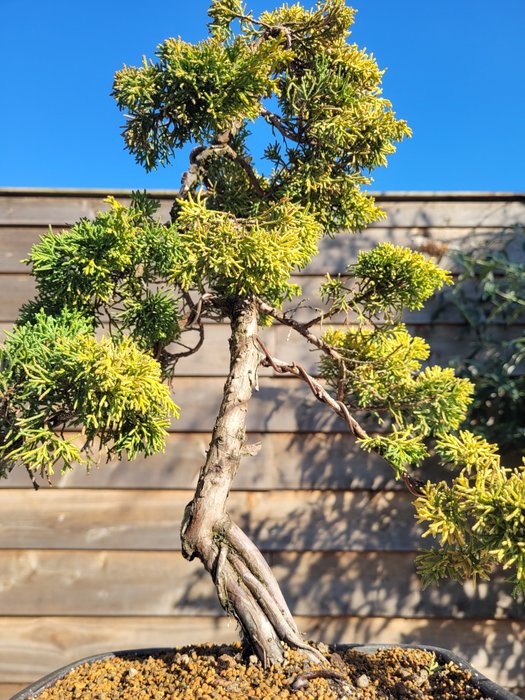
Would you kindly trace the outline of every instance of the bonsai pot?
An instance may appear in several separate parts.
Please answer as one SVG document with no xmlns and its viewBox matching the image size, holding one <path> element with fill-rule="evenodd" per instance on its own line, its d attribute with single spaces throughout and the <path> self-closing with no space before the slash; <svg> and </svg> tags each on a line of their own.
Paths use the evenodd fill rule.
<svg viewBox="0 0 525 700">
<path fill-rule="evenodd" d="M 486 677 L 475 669 L 466 661 L 449 650 L 434 646 L 397 644 L 383 644 L 367 645 L 351 644 L 349 645 L 333 645 L 329 648 L 333 651 L 340 652 L 351 651 L 369 655 L 379 651 L 392 649 L 419 650 L 433 653 L 439 665 L 453 664 L 463 671 L 471 674 L 469 681 L 471 687 L 477 689 L 486 700 L 520 700 L 516 695 Z M 71 663 L 49 674 L 20 691 L 11 698 L 11 700 L 29 700 L 37 697 L 45 690 L 51 687 L 69 673 L 82 665 L 113 658 L 143 659 L 153 656 L 172 653 L 177 650 L 169 648 L 152 648 L 146 649 L 130 650 L 93 655 Z"/>
</svg>

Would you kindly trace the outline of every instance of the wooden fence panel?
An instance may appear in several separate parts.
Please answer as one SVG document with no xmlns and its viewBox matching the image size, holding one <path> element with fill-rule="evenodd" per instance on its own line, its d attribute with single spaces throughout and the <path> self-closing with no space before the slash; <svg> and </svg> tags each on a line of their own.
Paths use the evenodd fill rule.
<svg viewBox="0 0 525 700">
<path fill-rule="evenodd" d="M 198 565 L 181 559 L 178 527 L 205 454 L 228 363 L 226 325 L 208 325 L 203 353 L 181 365 L 173 397 L 183 405 L 182 419 L 172 425 L 165 454 L 127 464 L 102 464 L 88 475 L 81 468 L 53 479 L 58 488 L 33 493 L 22 469 L 0 484 L 0 700 L 52 669 L 85 655 L 112 649 L 237 640 L 236 627 L 219 610 L 209 578 Z M 305 384 L 264 369 L 249 414 L 249 442 L 262 442 L 260 454 L 244 461 L 231 494 L 231 514 L 262 548 L 272 566 L 302 630 L 327 642 L 374 642 L 427 643 L 451 648 L 502 684 L 516 688 L 525 687 L 525 612 L 511 597 L 503 575 L 478 587 L 449 583 L 422 592 L 414 568 L 414 550 L 421 545 L 410 497 L 381 460 L 362 453 L 330 412 L 314 400 Z M 319 256 L 296 280 L 313 300 L 325 270 L 342 274 L 358 254 L 381 241 L 418 248 L 437 243 L 451 248 L 474 249 L 496 242 L 501 231 L 517 224 L 525 225 L 525 196 L 508 194 L 395 193 L 377 196 L 388 217 L 360 235 L 342 235 L 321 241 Z M 10 329 L 20 306 L 34 294 L 34 283 L 21 261 L 50 224 L 58 230 L 107 207 L 103 192 L 4 191 L 0 191 L 0 330 Z M 465 330 L 460 313 L 437 298 L 419 314 L 406 314 L 411 330 L 427 338 L 433 348 L 431 361 L 446 365 L 455 354 L 467 354 L 474 336 Z M 277 357 L 302 364 L 314 374 L 318 357 L 283 327 L 264 330 L 265 343 Z M 167 221 L 174 193 L 160 192 L 161 216 Z M 525 327 L 525 318 L 512 328 L 495 324 L 502 338 Z M 510 253 L 523 259 L 524 251 L 518 247 Z M 129 192 L 114 193 L 126 204 Z M 425 476 L 440 477 L 433 466 Z"/>
<path fill-rule="evenodd" d="M 377 202 L 386 212 L 386 219 L 374 225 L 383 228 L 386 222 L 390 227 L 444 227 L 448 228 L 506 226 L 525 223 L 525 197 L 518 195 L 481 195 L 455 194 L 401 195 L 377 195 Z M 11 191 L 3 193 L 0 209 L 0 225 L 24 225 L 31 226 L 46 225 L 61 226 L 70 225 L 80 218 L 93 218 L 99 210 L 107 210 L 109 206 L 104 200 L 106 195 L 101 192 L 37 192 L 33 193 Z M 160 217 L 167 221 L 175 193 L 152 193 L 161 202 Z M 115 192 L 114 196 L 125 205 L 128 201 L 128 193 Z"/>
<path fill-rule="evenodd" d="M 6 550 L 2 554 L 3 567 L 0 573 L 0 615 L 38 615 L 44 609 L 48 615 L 125 616 L 132 612 L 139 616 L 222 615 L 211 579 L 198 561 L 186 562 L 180 552 L 154 551 L 62 550 L 28 550 Z M 478 585 L 449 582 L 421 591 L 421 583 L 415 571 L 415 552 L 340 552 L 291 552 L 263 550 L 273 569 L 292 612 L 296 615 L 348 615 L 420 618 L 481 618 L 525 620 L 525 609 L 510 595 L 511 588 L 502 573 L 489 583 L 482 581 Z"/>
<path fill-rule="evenodd" d="M 291 489 L 329 489 L 404 490 L 402 483 L 395 481 L 393 471 L 383 459 L 365 452 L 357 446 L 354 437 L 347 433 L 249 433 L 246 440 L 251 444 L 261 442 L 261 449 L 257 455 L 246 457 L 233 482 L 233 490 L 256 491 Z M 139 457 L 131 463 L 124 461 L 105 464 L 103 458 L 100 465 L 88 472 L 82 467 L 53 476 L 52 483 L 58 489 L 84 488 L 91 489 L 192 489 L 196 486 L 199 469 L 204 460 L 210 437 L 207 433 L 172 433 L 168 435 L 166 450 L 149 458 Z M 26 471 L 16 467 L 8 479 L 0 480 L 0 491 L 21 487 L 33 490 Z M 40 482 L 44 488 L 49 487 L 45 479 Z"/>
<path fill-rule="evenodd" d="M 181 549 L 178 531 L 185 506 L 191 498 L 191 491 L 77 490 L 46 490 L 38 493 L 25 490 L 4 490 L 0 492 L 0 510 L 5 518 L 0 528 L 0 548 L 159 550 Z M 237 491 L 232 493 L 229 510 L 238 524 L 265 550 L 314 551 L 412 551 L 420 545 L 421 528 L 415 525 L 411 494 L 405 491 L 279 491 Z"/>
</svg>

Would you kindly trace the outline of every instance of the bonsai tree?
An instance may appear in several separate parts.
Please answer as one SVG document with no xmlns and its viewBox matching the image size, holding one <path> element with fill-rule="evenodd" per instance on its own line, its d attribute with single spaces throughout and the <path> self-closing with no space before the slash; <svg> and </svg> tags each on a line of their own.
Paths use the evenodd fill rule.
<svg viewBox="0 0 525 700">
<path fill-rule="evenodd" d="M 422 366 L 430 351 L 423 339 L 411 336 L 401 320 L 404 309 L 419 309 L 433 292 L 451 281 L 449 275 L 421 254 L 386 243 L 360 255 L 341 278 L 327 276 L 320 290 L 323 307 L 302 321 L 290 304 L 302 291 L 289 277 L 312 261 L 322 236 L 351 235 L 384 215 L 363 188 L 409 130 L 380 92 L 382 72 L 373 58 L 348 41 L 355 12 L 341 0 L 320 0 L 314 9 L 286 5 L 256 17 L 236 0 L 211 0 L 209 38 L 195 45 L 171 38 L 158 47 L 155 60 L 116 73 L 113 94 L 127 118 L 124 136 L 128 150 L 148 169 L 167 164 L 182 145 L 194 146 L 167 224 L 158 219 L 156 202 L 137 192 L 127 207 L 109 197 L 110 208 L 92 220 L 82 219 L 66 232 L 46 234 L 29 255 L 38 296 L 24 307 L 1 352 L 0 472 L 5 477 L 16 464 L 26 468 L 33 481 L 93 460 L 101 449 L 110 457 L 149 455 L 163 448 L 167 428 L 180 411 L 171 398 L 168 383 L 175 387 L 178 362 L 201 347 L 208 323 L 225 321 L 231 326 L 230 367 L 207 454 L 193 498 L 185 510 L 181 531 L 185 558 L 198 558 L 212 577 L 222 607 L 238 621 L 244 642 L 266 665 L 283 659 L 283 642 L 318 660 L 321 654 L 303 639 L 265 559 L 227 513 L 228 492 L 242 457 L 257 450 L 244 442 L 246 415 L 261 364 L 298 377 L 320 402 L 339 415 L 362 448 L 382 455 L 414 495 L 417 515 L 438 542 L 419 559 L 426 582 L 441 577 L 487 576 L 497 562 L 509 568 L 517 591 L 525 590 L 525 472 L 502 468 L 495 447 L 469 432 L 456 432 L 470 403 L 471 385 L 448 369 Z M 272 356 L 258 335 L 261 326 L 283 323 L 319 353 L 319 381 L 300 366 Z M 433 452 L 457 472 L 438 484 L 418 482 L 410 473 Z M 250 124 L 258 120 L 267 124 L 266 173 L 258 172 L 250 152 Z M 332 316 L 341 322 L 334 330 L 326 326 Z M 69 438 L 71 430 L 79 431 L 81 442 Z M 321 336 L 314 328 L 321 321 L 326 329 Z"/>
</svg>

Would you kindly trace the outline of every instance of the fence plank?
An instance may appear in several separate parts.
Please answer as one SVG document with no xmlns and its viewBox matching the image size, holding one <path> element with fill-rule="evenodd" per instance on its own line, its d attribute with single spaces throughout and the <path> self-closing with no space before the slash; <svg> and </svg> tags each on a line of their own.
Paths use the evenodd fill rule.
<svg viewBox="0 0 525 700">
<path fill-rule="evenodd" d="M 335 433 L 249 433 L 246 440 L 250 444 L 261 442 L 261 449 L 257 455 L 246 457 L 233 482 L 232 491 L 267 491 L 293 490 L 297 491 L 326 490 L 406 491 L 403 482 L 395 480 L 392 468 L 380 457 L 364 452 L 355 442 L 355 438 L 347 432 Z M 204 433 L 168 434 L 166 452 L 147 458 L 139 457 L 133 462 L 113 462 L 92 468 L 90 472 L 79 466 L 75 470 L 53 476 L 51 485 L 59 489 L 138 489 L 146 491 L 153 489 L 193 490 L 196 485 L 200 466 L 203 462 L 210 436 Z M 0 490 L 22 489 L 26 491 L 34 491 L 25 469 L 15 468 L 8 478 L 0 480 Z M 431 459 L 423 468 L 414 472 L 419 479 L 437 481 L 443 477 L 442 467 Z M 50 487 L 46 480 L 41 480 L 42 492 Z"/>
<path fill-rule="evenodd" d="M 33 550 L 1 552 L 0 591 L 0 615 L 128 615 L 130 610 L 140 616 L 219 615 L 221 611 L 210 576 L 199 562 L 186 562 L 180 552 L 37 551 Z M 501 573 L 489 583 L 481 582 L 477 587 L 469 583 L 462 585 L 450 582 L 422 591 L 420 579 L 416 576 L 413 553 L 377 552 L 296 553 L 274 552 L 267 555 L 292 613 L 296 615 L 346 615 L 425 618 L 437 617 L 511 619 L 525 620 L 525 610 L 511 596 L 511 587 Z"/>
<path fill-rule="evenodd" d="M 327 432 L 344 429 L 343 421 L 313 398 L 306 384 L 293 377 L 287 378 L 261 377 L 259 389 L 251 402 L 247 422 L 247 429 L 251 432 L 308 432 L 312 431 Z M 221 377 L 179 377 L 175 380 L 173 395 L 175 402 L 182 405 L 181 419 L 172 421 L 171 431 L 179 433 L 198 432 L 208 433 L 213 426 L 218 410 L 225 380 Z"/>
<path fill-rule="evenodd" d="M 403 483 L 395 481 L 392 469 L 383 459 L 365 452 L 356 445 L 354 437 L 348 433 L 278 434 L 251 433 L 246 436 L 248 444 L 261 443 L 261 449 L 257 455 L 246 457 L 234 480 L 233 490 L 332 489 L 404 490 Z M 52 483 L 56 488 L 123 489 L 192 489 L 196 486 L 199 469 L 204 460 L 210 437 L 203 433 L 172 434 L 168 434 L 166 451 L 148 458 L 139 457 L 131 463 L 126 461 L 102 464 L 88 473 L 83 467 L 53 476 Z M 15 468 L 8 479 L 0 480 L 0 489 L 23 488 L 33 490 L 25 469 Z M 425 471 L 425 476 L 429 478 L 434 473 Z M 49 487 L 45 480 L 40 483 L 45 488 Z"/>
<path fill-rule="evenodd" d="M 93 219 L 99 211 L 107 211 L 111 206 L 104 201 L 106 195 L 100 193 L 92 194 L 88 193 L 70 194 L 59 193 L 55 195 L 43 194 L 23 194 L 17 195 L 9 194 L 3 195 L 0 191 L 0 225 L 46 226 L 61 227 L 70 225 L 81 218 Z M 161 200 L 161 208 L 158 213 L 159 217 L 163 220 L 169 220 L 169 211 L 173 202 L 173 196 L 163 196 Z M 129 204 L 129 196 L 117 195 L 118 201 L 125 205 Z"/>
<path fill-rule="evenodd" d="M 431 353 L 429 359 L 423 364 L 448 366 L 453 359 L 468 357 L 479 341 L 477 331 L 469 326 L 457 324 L 435 324 L 408 325 L 408 330 L 413 334 L 424 338 L 430 346 Z M 227 324 L 212 324 L 205 325 L 205 340 L 203 346 L 199 352 L 186 358 L 181 359 L 177 366 L 177 377 L 226 377 L 229 366 L 229 348 L 228 341 L 231 332 Z M 269 351 L 279 359 L 300 364 L 311 374 L 318 376 L 318 365 L 322 354 L 295 331 L 277 324 L 269 328 L 260 329 L 259 334 Z M 489 327 L 485 335 L 496 334 L 499 341 L 509 340 L 525 334 L 525 325 L 516 323 L 512 325 Z M 327 323 L 325 327 L 315 326 L 309 329 L 320 338 L 327 328 L 344 328 L 339 324 Z M 184 342 L 191 347 L 197 342 L 197 332 L 190 331 L 183 336 Z M 12 330 L 14 323 L 0 323 L 0 344 L 5 333 Z M 260 367 L 259 376 L 274 376 L 276 372 L 270 367 Z"/>
<path fill-rule="evenodd" d="M 16 320 L 20 307 L 35 296 L 35 282 L 28 274 L 5 274 L 0 276 L 0 322 L 5 323 L 11 323 Z"/>
<path fill-rule="evenodd" d="M 184 509 L 192 494 L 185 491 L 163 491 L 47 490 L 37 493 L 23 489 L 1 489 L 0 500 L 3 521 L 0 527 L 0 548 L 13 549 L 67 549 L 172 550 L 180 548 L 179 529 Z M 413 521 L 412 497 L 408 492 L 330 491 L 302 491 L 248 492 L 238 491 L 231 494 L 229 509 L 233 517 L 259 547 L 267 550 L 314 551 L 374 551 L 381 550 L 412 551 L 419 546 L 421 529 Z"/>
<path fill-rule="evenodd" d="M 170 647 L 204 642 L 227 643 L 237 640 L 235 625 L 225 617 L 53 617 L 0 617 L 0 681 L 13 683 L 30 682 L 43 675 L 68 663 L 88 655 L 114 650 L 136 648 Z M 467 659 L 480 671 L 505 686 L 525 686 L 525 624 L 518 622 L 475 620 L 443 620 L 370 617 L 297 617 L 298 626 L 311 638 L 321 639 L 327 643 L 391 643 L 428 644 L 448 648 Z"/>
<path fill-rule="evenodd" d="M 525 222 L 525 209 L 524 198 L 519 195 L 511 195 L 503 198 L 493 194 L 456 197 L 450 195 L 426 197 L 407 197 L 400 194 L 398 198 L 376 196 L 377 201 L 387 214 L 386 222 L 390 226 L 438 226 L 442 227 L 479 226 L 506 226 Z M 39 225 L 43 222 L 58 226 L 69 224 L 81 217 L 93 218 L 97 211 L 107 209 L 103 193 L 73 192 L 67 194 L 58 192 L 54 195 L 44 193 L 24 194 L 0 193 L 0 224 Z M 175 193 L 160 195 L 161 205 L 160 216 L 167 220 L 174 194 Z M 125 205 L 130 199 L 122 193 L 116 196 Z"/>
<path fill-rule="evenodd" d="M 6 324 L 16 320 L 19 308 L 35 296 L 35 281 L 29 274 L 14 274 L 0 274 L 0 322 Z M 404 322 L 410 325 L 447 324 L 462 324 L 465 320 L 452 302 L 448 291 L 442 291 L 430 298 L 423 309 L 419 311 L 407 311 L 404 315 Z M 320 310 L 327 307 L 319 300 L 318 289 L 324 280 L 323 276 L 313 275 L 312 276 L 292 277 L 292 282 L 301 284 L 303 305 L 297 309 L 298 301 L 289 302 L 283 307 L 287 310 L 296 310 L 294 317 L 301 322 L 309 321 L 317 316 Z M 506 321 L 499 319 L 494 319 L 494 325 L 507 325 Z M 525 324 L 525 313 L 516 322 Z M 348 318 L 352 321 L 356 318 L 355 314 L 349 314 Z M 337 324 L 337 316 L 332 321 Z M 304 305 L 304 301 L 308 301 L 308 306 Z"/>
</svg>

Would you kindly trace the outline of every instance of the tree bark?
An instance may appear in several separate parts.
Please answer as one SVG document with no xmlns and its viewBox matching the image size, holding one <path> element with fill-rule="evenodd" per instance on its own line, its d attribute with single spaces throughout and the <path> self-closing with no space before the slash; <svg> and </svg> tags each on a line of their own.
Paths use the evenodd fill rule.
<svg viewBox="0 0 525 700">
<path fill-rule="evenodd" d="M 235 617 L 240 626 L 243 642 L 267 665 L 283 661 L 283 643 L 302 650 L 314 662 L 324 661 L 322 655 L 303 641 L 282 594 L 267 562 L 253 543 L 228 516 L 226 505 L 232 481 L 239 466 L 244 447 L 247 404 L 257 386 L 257 374 L 260 358 L 256 340 L 258 327 L 256 304 L 250 300 L 238 300 L 231 313 L 230 368 L 205 463 L 201 469 L 195 495 L 186 508 L 181 530 L 182 554 L 188 559 L 199 558 L 212 576 L 220 603 L 227 613 Z"/>
</svg>

